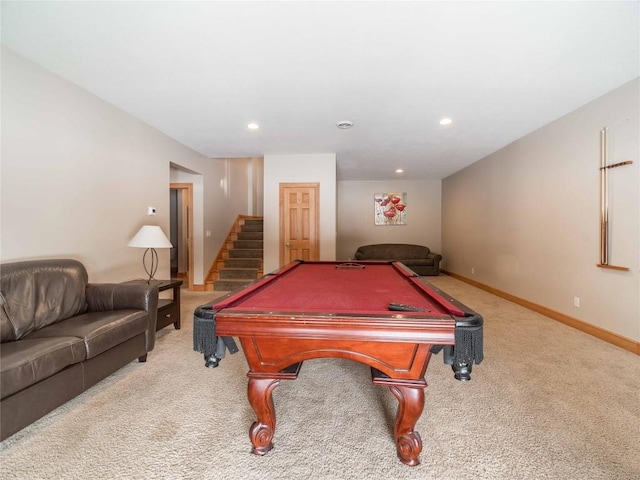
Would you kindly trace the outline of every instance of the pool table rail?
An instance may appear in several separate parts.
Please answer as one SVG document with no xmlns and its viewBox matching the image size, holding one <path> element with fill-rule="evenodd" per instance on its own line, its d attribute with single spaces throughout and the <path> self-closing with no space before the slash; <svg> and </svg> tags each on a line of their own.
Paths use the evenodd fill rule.
<svg viewBox="0 0 640 480">
<path fill-rule="evenodd" d="M 317 313 L 298 314 L 294 317 L 288 312 L 270 312 L 262 314 L 249 311 L 220 311 L 216 316 L 216 334 L 222 336 L 283 337 L 301 339 L 337 339 L 378 342 L 416 342 L 449 345 L 454 345 L 455 320 L 451 318 L 427 318 L 407 317 L 403 315 L 380 317 L 373 315 L 341 315 Z"/>
</svg>

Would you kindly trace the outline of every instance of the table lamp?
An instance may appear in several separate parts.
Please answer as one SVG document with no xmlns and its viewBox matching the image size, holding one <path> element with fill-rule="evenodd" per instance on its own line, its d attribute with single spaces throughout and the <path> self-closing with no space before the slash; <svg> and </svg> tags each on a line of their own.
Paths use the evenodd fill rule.
<svg viewBox="0 0 640 480">
<path fill-rule="evenodd" d="M 151 283 L 157 270 L 158 264 L 158 256 L 155 248 L 172 248 L 173 246 L 159 226 L 151 225 L 145 225 L 140 229 L 128 244 L 129 247 L 146 248 L 143 258 L 143 264 L 145 271 L 149 277 L 146 283 Z M 148 267 L 147 256 L 150 252 L 150 265 Z"/>
</svg>

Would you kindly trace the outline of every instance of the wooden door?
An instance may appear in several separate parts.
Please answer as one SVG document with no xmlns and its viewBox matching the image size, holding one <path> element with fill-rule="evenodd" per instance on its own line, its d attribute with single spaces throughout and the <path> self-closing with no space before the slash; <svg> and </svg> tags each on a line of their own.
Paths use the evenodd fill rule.
<svg viewBox="0 0 640 480">
<path fill-rule="evenodd" d="M 295 260 L 319 260 L 319 183 L 280 183 L 280 263 L 281 267 Z"/>
</svg>

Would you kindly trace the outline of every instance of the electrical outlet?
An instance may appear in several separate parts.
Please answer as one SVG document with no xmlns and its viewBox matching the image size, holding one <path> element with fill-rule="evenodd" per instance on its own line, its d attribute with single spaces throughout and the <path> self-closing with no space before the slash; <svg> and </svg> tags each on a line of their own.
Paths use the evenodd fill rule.
<svg viewBox="0 0 640 480">
<path fill-rule="evenodd" d="M 574 307 L 579 308 L 580 306 L 580 297 L 574 296 Z"/>
</svg>

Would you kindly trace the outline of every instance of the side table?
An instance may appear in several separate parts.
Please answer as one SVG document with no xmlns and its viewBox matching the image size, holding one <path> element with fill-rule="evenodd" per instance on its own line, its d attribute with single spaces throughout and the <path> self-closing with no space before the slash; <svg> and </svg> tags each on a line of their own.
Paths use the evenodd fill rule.
<svg viewBox="0 0 640 480">
<path fill-rule="evenodd" d="M 150 285 L 157 286 L 159 291 L 172 290 L 172 299 L 159 298 L 158 303 L 157 319 L 156 332 L 172 323 L 177 331 L 181 328 L 180 307 L 180 288 L 183 283 L 181 279 L 172 279 L 170 280 L 151 280 Z M 147 284 L 147 280 L 132 280 L 123 283 Z"/>
</svg>

